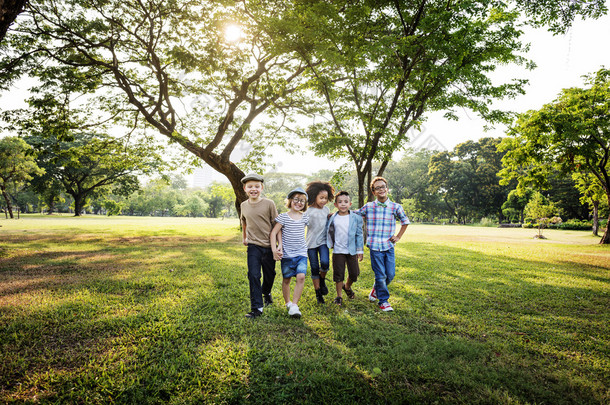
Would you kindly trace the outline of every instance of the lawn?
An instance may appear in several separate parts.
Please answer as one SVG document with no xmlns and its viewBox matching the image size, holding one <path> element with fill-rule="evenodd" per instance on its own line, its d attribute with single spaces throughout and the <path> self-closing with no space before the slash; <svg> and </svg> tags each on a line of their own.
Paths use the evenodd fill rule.
<svg viewBox="0 0 610 405">
<path fill-rule="evenodd" d="M 236 220 L 168 218 L 24 216 L 19 220 L 0 219 L 0 403 L 242 403 L 246 404 L 323 403 L 606 404 L 610 401 L 610 250 L 587 232 L 545 230 L 546 241 L 532 239 L 537 230 L 411 225 L 397 247 L 397 276 L 390 289 L 394 313 L 383 313 L 366 298 L 374 281 L 367 252 L 354 290 L 357 296 L 339 309 L 328 295 L 326 305 L 317 305 L 312 285 L 308 280 L 301 303 L 302 319 L 290 319 L 281 301 L 281 278 L 277 276 L 273 294 L 277 302 L 254 321 L 243 317 L 249 309 L 245 251 Z"/>
</svg>

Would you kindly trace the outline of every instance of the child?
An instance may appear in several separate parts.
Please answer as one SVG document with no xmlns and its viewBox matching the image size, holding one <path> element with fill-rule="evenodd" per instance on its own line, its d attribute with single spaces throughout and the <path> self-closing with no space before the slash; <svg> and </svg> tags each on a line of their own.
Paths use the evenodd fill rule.
<svg viewBox="0 0 610 405">
<path fill-rule="evenodd" d="M 345 191 L 341 191 L 336 195 L 335 206 L 338 210 L 329 220 L 326 228 L 327 238 L 327 244 L 329 248 L 333 248 L 333 280 L 336 284 L 337 297 L 334 301 L 335 304 L 342 305 L 342 289 L 350 299 L 354 299 L 354 293 L 351 287 L 354 281 L 356 282 L 359 275 L 359 268 L 358 261 L 363 261 L 363 233 L 362 229 L 363 221 L 361 216 L 349 211 L 351 204 L 351 199 L 349 193 Z M 346 263 L 347 264 L 348 274 L 347 282 L 344 284 Z"/>
<path fill-rule="evenodd" d="M 395 276 L 395 263 L 394 244 L 398 242 L 406 230 L 410 222 L 401 205 L 389 200 L 387 182 L 384 177 L 375 177 L 370 184 L 371 189 L 377 200 L 370 202 L 355 212 L 367 219 L 367 245 L 370 250 L 371 266 L 375 275 L 375 283 L 368 299 L 373 302 L 379 299 L 379 306 L 381 310 L 386 312 L 394 310 L 388 302 L 389 296 L 388 286 Z M 401 227 L 397 235 L 394 235 L 395 229 L 395 223 L 399 219 L 401 223 Z"/>
<path fill-rule="evenodd" d="M 307 252 L 311 269 L 311 278 L 316 294 L 317 302 L 321 304 L 325 303 L 323 296 L 328 294 L 328 289 L 325 283 L 325 278 L 328 271 L 330 262 L 329 257 L 329 252 L 326 241 L 326 225 L 330 212 L 326 204 L 334 199 L 334 189 L 329 182 L 316 181 L 308 184 L 306 190 L 308 197 L 309 208 L 307 212 L 309 219 L 306 239 L 308 251 Z"/>
<path fill-rule="evenodd" d="M 247 248 L 248 277 L 250 292 L 251 311 L 245 315 L 249 318 L 255 318 L 263 314 L 263 297 L 265 306 L 272 304 L 271 291 L 276 273 L 275 268 L 275 262 L 270 243 L 270 233 L 275 222 L 275 218 L 278 214 L 275 204 L 272 200 L 262 197 L 263 185 L 264 178 L 257 174 L 251 173 L 242 178 L 243 188 L 249 199 L 241 203 L 241 215 L 243 243 Z M 261 268 L 263 277 L 263 282 L 261 287 Z"/>
<path fill-rule="evenodd" d="M 288 194 L 286 204 L 289 211 L 279 215 L 275 218 L 276 223 L 271 232 L 270 238 L 274 259 L 281 260 L 281 266 L 283 279 L 282 288 L 283 297 L 290 316 L 297 319 L 302 315 L 299 310 L 298 303 L 303 291 L 307 265 L 307 247 L 305 239 L 305 228 L 308 223 L 308 216 L 306 212 L 308 195 L 301 187 L 297 187 Z M 296 280 L 292 302 L 290 298 L 290 282 L 294 276 Z M 281 230 L 281 243 L 278 247 L 278 234 Z"/>
</svg>

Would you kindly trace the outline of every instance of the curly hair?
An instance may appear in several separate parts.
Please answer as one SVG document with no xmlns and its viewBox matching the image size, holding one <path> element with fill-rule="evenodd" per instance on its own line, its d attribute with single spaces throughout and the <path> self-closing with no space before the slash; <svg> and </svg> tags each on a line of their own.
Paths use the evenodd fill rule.
<svg viewBox="0 0 610 405">
<path fill-rule="evenodd" d="M 384 177 L 378 176 L 374 178 L 373 179 L 370 184 L 371 191 L 374 191 L 374 184 L 379 181 L 383 181 L 385 183 L 386 187 L 388 187 L 388 183 L 386 179 Z"/>
<path fill-rule="evenodd" d="M 308 197 L 308 201 L 309 205 L 313 205 L 315 202 L 319 193 L 323 191 L 327 191 L 328 195 L 328 201 L 331 202 L 334 200 L 334 196 L 335 190 L 333 186 L 329 182 L 319 181 L 314 181 L 306 184 L 306 190 Z"/>
</svg>

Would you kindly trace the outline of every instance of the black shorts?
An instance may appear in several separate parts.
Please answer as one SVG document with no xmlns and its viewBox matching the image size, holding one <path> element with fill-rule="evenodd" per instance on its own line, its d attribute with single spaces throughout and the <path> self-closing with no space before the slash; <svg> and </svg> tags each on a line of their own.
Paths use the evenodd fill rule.
<svg viewBox="0 0 610 405">
<path fill-rule="evenodd" d="M 345 278 L 345 268 L 347 263 L 348 275 L 349 279 L 353 282 L 357 281 L 359 274 L 359 266 L 358 259 L 357 255 L 341 254 L 337 254 L 333 253 L 332 257 L 333 271 L 333 282 L 343 282 Z"/>
</svg>

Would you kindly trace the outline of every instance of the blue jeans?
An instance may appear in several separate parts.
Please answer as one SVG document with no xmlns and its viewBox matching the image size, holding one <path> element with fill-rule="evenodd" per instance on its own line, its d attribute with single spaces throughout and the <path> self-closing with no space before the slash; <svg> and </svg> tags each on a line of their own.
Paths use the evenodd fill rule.
<svg viewBox="0 0 610 405">
<path fill-rule="evenodd" d="M 289 278 L 296 277 L 297 273 L 306 274 L 307 266 L 307 256 L 296 256 L 298 257 L 286 258 L 281 258 L 281 266 L 283 278 Z"/>
<path fill-rule="evenodd" d="M 275 262 L 271 248 L 267 248 L 252 244 L 248 244 L 247 249 L 247 255 L 248 275 L 250 294 L 251 310 L 263 308 L 263 302 L 262 295 L 270 294 L 272 289 L 276 273 L 275 266 Z M 261 268 L 262 271 L 263 282 L 261 286 Z"/>
<path fill-rule="evenodd" d="M 375 287 L 379 304 L 387 302 L 390 295 L 388 290 L 388 286 L 395 277 L 395 260 L 394 247 L 386 251 L 380 251 L 370 250 L 371 266 L 374 272 L 375 278 Z"/>
<path fill-rule="evenodd" d="M 324 272 L 328 272 L 330 263 L 329 250 L 326 244 L 317 247 L 308 249 L 308 256 L 310 264 L 311 272 L 311 279 L 320 279 L 320 271 Z M 317 259 L 319 254 L 319 260 Z"/>
</svg>

